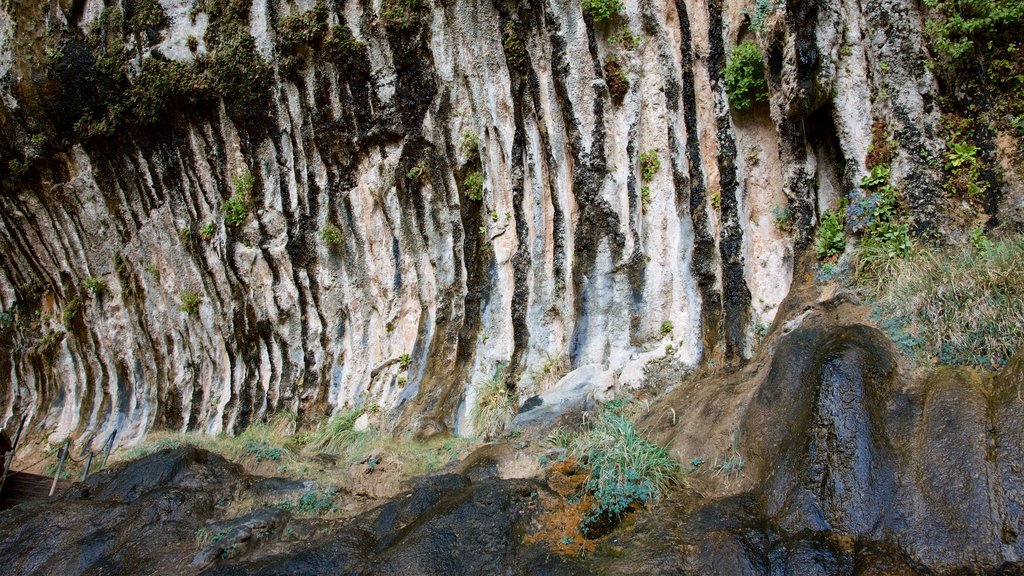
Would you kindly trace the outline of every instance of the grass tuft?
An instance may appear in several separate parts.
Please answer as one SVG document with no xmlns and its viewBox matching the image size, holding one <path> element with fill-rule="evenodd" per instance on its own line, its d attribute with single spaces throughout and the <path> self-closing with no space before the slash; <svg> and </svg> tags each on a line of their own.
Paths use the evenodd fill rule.
<svg viewBox="0 0 1024 576">
<path fill-rule="evenodd" d="M 915 249 L 904 259 L 892 260 L 885 272 L 862 284 L 875 300 L 876 316 L 892 319 L 890 325 L 899 327 L 899 334 L 892 334 L 896 340 L 910 344 L 916 355 L 923 355 L 944 364 L 970 365 L 995 369 L 1001 367 L 1024 341 L 1024 240 L 983 241 L 977 239 L 973 244 L 941 250 Z"/>
</svg>

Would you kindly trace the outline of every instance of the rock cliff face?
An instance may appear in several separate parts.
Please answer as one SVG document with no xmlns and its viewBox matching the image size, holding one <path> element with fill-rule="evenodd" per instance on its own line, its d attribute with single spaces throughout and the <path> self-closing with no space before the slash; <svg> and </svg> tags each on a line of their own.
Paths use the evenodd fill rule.
<svg viewBox="0 0 1024 576">
<path fill-rule="evenodd" d="M 746 2 L 631 0 L 613 23 L 594 22 L 575 1 L 357 0 L 278 2 L 238 0 L 132 2 L 11 0 L 0 5 L 0 252 L 0 303 L 5 311 L 0 374 L 4 425 L 27 415 L 34 428 L 101 441 L 115 427 L 126 442 L 154 427 L 215 432 L 236 430 L 272 411 L 291 411 L 307 422 L 348 404 L 374 401 L 392 413 L 395 424 L 424 433 L 447 429 L 472 434 L 471 414 L 481 383 L 503 376 L 523 400 L 554 385 L 553 365 L 604 373 L 621 386 L 639 385 L 648 362 L 666 357 L 682 372 L 703 362 L 734 363 L 750 355 L 754 334 L 770 324 L 791 283 L 794 259 L 807 248 L 819 215 L 862 178 L 875 121 L 885 122 L 898 146 L 891 180 L 904 190 L 917 231 L 943 230 L 949 210 L 933 162 L 943 149 L 936 135 L 935 82 L 924 63 L 920 16 L 912 3 L 889 0 L 787 0 L 768 13 L 756 37 L 767 58 L 770 102 L 732 114 L 723 83 L 727 56 L 739 40 L 755 38 Z M 640 155 L 654 150 L 660 165 L 645 179 Z"/>
</svg>

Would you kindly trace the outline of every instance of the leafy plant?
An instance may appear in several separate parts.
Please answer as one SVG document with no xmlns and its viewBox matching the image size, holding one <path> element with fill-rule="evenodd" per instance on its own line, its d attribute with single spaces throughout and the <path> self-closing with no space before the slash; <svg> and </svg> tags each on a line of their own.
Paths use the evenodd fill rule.
<svg viewBox="0 0 1024 576">
<path fill-rule="evenodd" d="M 105 281 L 97 277 L 90 277 L 85 280 L 84 283 L 85 288 L 94 296 L 100 296 L 107 291 L 107 285 Z"/>
<path fill-rule="evenodd" d="M 823 212 L 819 226 L 815 247 L 818 257 L 823 260 L 835 257 L 842 253 L 845 248 L 845 201 L 841 201 L 836 209 Z"/>
<path fill-rule="evenodd" d="M 404 353 L 399 356 L 398 362 L 401 370 L 406 370 L 411 362 L 411 355 L 408 353 Z"/>
<path fill-rule="evenodd" d="M 748 40 L 736 46 L 729 58 L 724 72 L 726 89 L 730 103 L 734 110 L 741 111 L 748 108 L 755 102 L 767 101 L 768 97 L 767 84 L 764 76 L 765 70 L 762 52 L 755 42 Z"/>
<path fill-rule="evenodd" d="M 320 516 L 334 510 L 334 498 L 337 491 L 335 488 L 327 488 L 322 490 L 311 490 L 307 491 L 294 503 L 287 501 L 282 503 L 277 507 L 301 516 Z"/>
<path fill-rule="evenodd" d="M 472 200 L 479 201 L 483 199 L 483 188 L 484 182 L 482 173 L 478 171 L 474 171 L 467 175 L 463 183 L 466 196 Z"/>
<path fill-rule="evenodd" d="M 215 226 L 212 222 L 208 222 L 200 227 L 199 230 L 200 235 L 204 240 L 208 240 L 213 237 L 215 230 Z"/>
<path fill-rule="evenodd" d="M 250 207 L 250 195 L 254 186 L 254 176 L 248 169 L 233 178 L 232 182 L 234 191 L 231 197 L 223 204 L 222 208 L 226 224 L 230 227 L 237 227 L 242 225 L 247 219 Z"/>
<path fill-rule="evenodd" d="M 201 301 L 201 297 L 195 292 L 186 291 L 180 294 L 180 310 L 190 315 L 198 313 Z"/>
<path fill-rule="evenodd" d="M 429 170 L 425 161 L 421 159 L 408 171 L 406 175 L 407 179 L 415 181 L 426 182 L 429 175 Z"/>
<path fill-rule="evenodd" d="M 656 502 L 669 486 L 679 481 L 681 470 L 679 464 L 669 455 L 668 450 L 652 443 L 641 436 L 616 406 L 606 406 L 592 428 L 572 440 L 569 451 L 590 473 L 585 486 L 587 491 L 593 495 L 595 502 L 582 518 L 580 530 L 589 536 L 615 523 L 627 511 L 637 506 Z"/>
<path fill-rule="evenodd" d="M 582 0 L 581 4 L 583 12 L 591 17 L 595 23 L 600 23 L 609 21 L 616 16 L 621 13 L 625 6 L 621 0 Z"/>
<path fill-rule="evenodd" d="M 646 208 L 650 203 L 652 199 L 652 195 L 650 186 L 644 185 L 641 189 L 641 202 L 642 206 Z"/>
<path fill-rule="evenodd" d="M 774 206 L 772 211 L 775 225 L 780 232 L 791 232 L 793 228 L 793 213 L 789 207 Z"/>
<path fill-rule="evenodd" d="M 336 226 L 328 222 L 320 231 L 320 235 L 323 242 L 327 245 L 333 247 L 340 246 L 343 242 L 343 237 L 340 229 Z"/>
<path fill-rule="evenodd" d="M 8 169 L 12 176 L 19 177 L 24 176 L 28 171 L 30 162 L 18 159 L 11 159 L 8 163 Z"/>
<path fill-rule="evenodd" d="M 777 10 L 778 6 L 776 0 L 756 0 L 754 9 L 752 11 L 748 10 L 744 11 L 750 19 L 750 29 L 756 33 L 763 32 L 765 23 L 768 17 Z"/>
<path fill-rule="evenodd" d="M 381 9 L 381 17 L 385 27 L 396 32 L 407 32 L 416 27 L 419 21 L 419 13 L 420 5 L 419 0 L 384 0 Z"/>
<path fill-rule="evenodd" d="M 661 166 L 661 161 L 657 150 L 651 149 L 640 154 L 639 159 L 642 179 L 645 183 L 651 181 Z"/>
<path fill-rule="evenodd" d="M 244 451 L 254 457 L 258 461 L 280 461 L 283 454 L 283 449 L 277 446 L 273 446 L 267 442 L 262 440 L 247 440 L 244 446 Z"/>
<path fill-rule="evenodd" d="M 673 330 L 673 325 L 671 321 L 664 321 L 661 326 L 660 331 L 662 336 L 666 336 L 670 334 Z"/>
<path fill-rule="evenodd" d="M 525 45 L 520 37 L 516 24 L 512 21 L 508 21 L 505 27 L 503 44 L 507 62 L 510 68 L 515 69 L 520 69 L 526 66 L 527 62 L 527 51 Z"/>
<path fill-rule="evenodd" d="M 962 139 L 958 133 L 953 133 L 947 143 L 948 149 L 945 155 L 946 161 L 945 168 L 950 177 L 949 184 L 950 191 L 965 194 L 968 199 L 978 201 L 982 199 L 987 186 L 981 179 L 981 165 L 978 158 L 979 148 Z"/>
<path fill-rule="evenodd" d="M 478 153 L 479 139 L 476 133 L 472 131 L 467 131 L 462 134 L 460 145 L 460 149 L 465 157 L 470 158 L 475 157 Z"/>
</svg>

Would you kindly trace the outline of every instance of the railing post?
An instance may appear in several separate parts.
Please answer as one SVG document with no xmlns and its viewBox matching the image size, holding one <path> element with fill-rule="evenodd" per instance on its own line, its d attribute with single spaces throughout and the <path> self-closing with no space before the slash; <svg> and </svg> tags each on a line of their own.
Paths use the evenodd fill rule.
<svg viewBox="0 0 1024 576">
<path fill-rule="evenodd" d="M 14 441 L 10 450 L 6 455 L 4 465 L 2 478 L 0 476 L 0 493 L 2 491 L 9 473 L 10 468 L 12 464 L 23 429 L 27 415 L 23 415 L 18 428 Z"/>
<path fill-rule="evenodd" d="M 48 495 L 52 497 L 54 495 L 62 470 L 65 460 L 67 457 L 70 450 L 70 438 L 64 443 L 60 452 L 58 462 L 51 487 Z"/>
<path fill-rule="evenodd" d="M 94 456 L 94 452 L 90 451 L 88 455 L 83 473 L 82 481 L 86 481 L 89 471 Z"/>
<path fill-rule="evenodd" d="M 106 444 L 104 458 L 101 466 L 101 470 L 106 466 L 108 459 L 113 447 L 118 430 L 114 429 Z"/>
</svg>

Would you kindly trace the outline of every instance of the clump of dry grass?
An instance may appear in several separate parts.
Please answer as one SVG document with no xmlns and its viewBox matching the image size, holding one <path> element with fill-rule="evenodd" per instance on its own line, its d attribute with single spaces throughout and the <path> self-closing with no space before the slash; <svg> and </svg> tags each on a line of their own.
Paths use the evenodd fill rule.
<svg viewBox="0 0 1024 576">
<path fill-rule="evenodd" d="M 476 405 L 472 412 L 472 420 L 474 432 L 480 437 L 494 437 L 500 435 L 512 420 L 518 407 L 517 396 L 507 387 L 507 366 L 500 365 L 492 378 L 480 384 L 477 399 Z"/>
<path fill-rule="evenodd" d="M 875 317 L 905 352 L 935 360 L 943 364 L 968 365 L 995 369 L 1001 367 L 1024 341 L 1024 239 L 1010 239 L 992 242 L 983 239 L 970 245 L 939 250 L 916 249 L 907 258 L 890 260 L 884 273 L 863 284 L 875 301 Z"/>
</svg>

